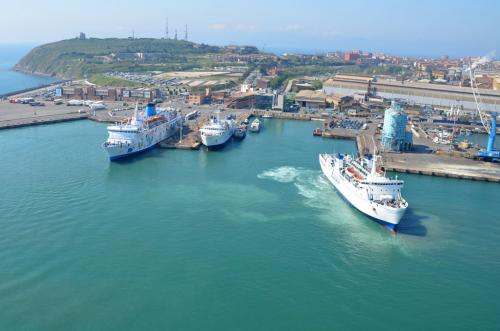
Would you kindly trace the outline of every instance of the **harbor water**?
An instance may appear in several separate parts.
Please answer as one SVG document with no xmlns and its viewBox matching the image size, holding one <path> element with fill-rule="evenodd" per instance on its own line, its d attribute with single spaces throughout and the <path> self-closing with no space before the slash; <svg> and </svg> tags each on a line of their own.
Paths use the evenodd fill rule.
<svg viewBox="0 0 500 331">
<path fill-rule="evenodd" d="M 39 86 L 57 81 L 54 78 L 34 75 L 30 75 L 10 70 L 17 62 L 21 57 L 28 53 L 32 46 L 14 45 L 0 45 L 0 95 L 11 92 Z"/>
<path fill-rule="evenodd" d="M 497 295 L 500 291 L 500 220 L 497 207 L 500 197 L 499 184 L 412 175 L 397 175 L 405 181 L 404 195 L 411 206 L 402 221 L 399 234 L 394 236 L 352 208 L 340 198 L 320 172 L 318 154 L 324 152 L 355 152 L 354 141 L 314 138 L 311 133 L 317 123 L 271 119 L 263 121 L 263 130 L 258 134 L 248 134 L 246 140 L 232 142 L 219 151 L 156 150 L 122 162 L 110 163 L 101 145 L 107 136 L 105 125 L 84 121 L 0 131 L 0 330 L 368 330 L 496 330 L 500 324 Z"/>
</svg>

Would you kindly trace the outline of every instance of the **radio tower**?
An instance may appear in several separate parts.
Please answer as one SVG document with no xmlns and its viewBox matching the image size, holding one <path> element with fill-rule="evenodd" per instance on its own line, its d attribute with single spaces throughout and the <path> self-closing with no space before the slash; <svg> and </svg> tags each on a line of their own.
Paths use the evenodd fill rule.
<svg viewBox="0 0 500 331">
<path fill-rule="evenodd" d="M 166 40 L 167 39 L 169 39 L 169 33 L 168 18 L 166 18 L 165 33 Z"/>
<path fill-rule="evenodd" d="M 187 42 L 188 38 L 188 28 L 186 23 L 185 28 L 185 34 L 184 38 Z"/>
</svg>

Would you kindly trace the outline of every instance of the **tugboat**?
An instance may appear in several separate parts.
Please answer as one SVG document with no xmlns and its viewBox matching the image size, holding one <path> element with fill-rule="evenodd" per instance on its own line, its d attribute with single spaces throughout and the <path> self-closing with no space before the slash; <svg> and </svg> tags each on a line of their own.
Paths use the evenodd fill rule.
<svg viewBox="0 0 500 331">
<path fill-rule="evenodd" d="M 319 128 L 315 128 L 317 129 L 314 129 L 313 134 L 313 136 L 322 136 L 323 132 L 323 130 Z"/>
<path fill-rule="evenodd" d="M 242 140 L 243 139 L 246 137 L 246 130 L 247 132 L 246 126 L 240 125 L 242 126 L 237 127 L 234 132 L 233 136 L 234 138 Z"/>
<path fill-rule="evenodd" d="M 260 123 L 259 119 L 256 119 L 251 123 L 250 128 L 250 132 L 259 132 L 261 128 L 261 121 Z"/>
</svg>

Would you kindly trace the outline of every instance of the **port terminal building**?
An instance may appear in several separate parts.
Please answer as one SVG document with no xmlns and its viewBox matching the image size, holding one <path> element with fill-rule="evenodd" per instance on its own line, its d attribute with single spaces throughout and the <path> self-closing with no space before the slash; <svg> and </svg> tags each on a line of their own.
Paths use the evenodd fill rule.
<svg viewBox="0 0 500 331">
<path fill-rule="evenodd" d="M 136 89 L 122 88 L 103 88 L 95 86 L 84 86 L 72 85 L 74 86 L 55 87 L 55 97 L 68 99 L 89 100 L 121 101 L 150 101 L 161 97 L 161 92 L 159 89 L 149 88 L 140 88 Z"/>
<path fill-rule="evenodd" d="M 446 108 L 450 108 L 452 105 L 459 106 L 463 106 L 463 110 L 476 111 L 476 106 L 471 88 L 467 87 L 454 86 L 442 84 L 400 81 L 384 79 L 379 79 L 375 77 L 348 75 L 341 75 L 339 74 L 323 83 L 323 93 L 330 95 L 346 95 L 365 94 L 390 99 L 402 99 L 407 100 L 409 104 L 420 105 L 429 105 Z M 500 111 L 500 90 L 480 89 L 481 98 L 486 110 L 494 111 L 492 110 Z"/>
</svg>

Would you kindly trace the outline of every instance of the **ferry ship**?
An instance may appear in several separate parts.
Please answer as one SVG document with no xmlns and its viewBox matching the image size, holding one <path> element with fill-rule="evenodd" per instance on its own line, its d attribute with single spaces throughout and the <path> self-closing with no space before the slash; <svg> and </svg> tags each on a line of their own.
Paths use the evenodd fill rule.
<svg viewBox="0 0 500 331">
<path fill-rule="evenodd" d="M 109 135 L 107 141 L 103 144 L 103 148 L 108 152 L 110 160 L 115 160 L 152 149 L 158 143 L 172 136 L 178 132 L 183 123 L 183 119 L 180 113 L 173 109 L 168 108 L 164 110 L 157 111 L 154 104 L 148 104 L 144 112 L 139 113 L 137 104 L 133 116 L 124 120 L 120 123 L 106 127 Z"/>
<path fill-rule="evenodd" d="M 202 144 L 210 148 L 215 148 L 223 145 L 232 137 L 234 133 L 236 128 L 236 122 L 232 119 L 220 120 L 217 114 L 217 117 L 212 117 L 209 124 L 202 126 L 199 131 L 200 133 Z"/>
<path fill-rule="evenodd" d="M 401 192 L 404 182 L 400 180 L 387 178 L 384 171 L 377 166 L 378 155 L 372 158 L 356 159 L 349 155 L 340 154 L 336 155 L 326 154 L 319 154 L 319 161 L 324 174 L 344 199 L 360 211 L 368 216 L 378 223 L 382 225 L 392 233 L 396 233 L 398 225 L 408 206 L 407 201 L 401 196 Z"/>
</svg>

